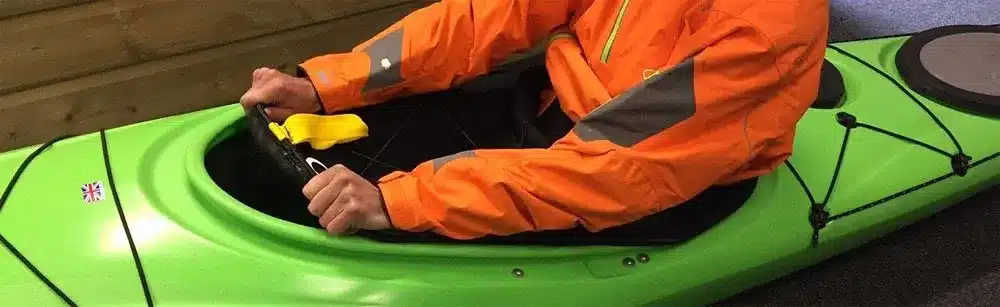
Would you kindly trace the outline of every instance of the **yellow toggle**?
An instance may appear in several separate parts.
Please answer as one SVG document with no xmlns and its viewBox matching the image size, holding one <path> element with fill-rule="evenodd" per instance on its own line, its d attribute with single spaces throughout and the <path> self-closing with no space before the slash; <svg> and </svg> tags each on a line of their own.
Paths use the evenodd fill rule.
<svg viewBox="0 0 1000 307">
<path fill-rule="evenodd" d="M 337 144 L 345 143 L 360 139 L 368 136 L 368 127 L 359 116 L 351 114 L 329 115 L 303 114 L 294 114 L 287 118 L 283 125 L 272 122 L 267 126 L 279 140 L 289 139 L 292 144 L 299 144 L 303 142 L 309 142 L 312 148 L 316 150 L 325 150 Z"/>
</svg>

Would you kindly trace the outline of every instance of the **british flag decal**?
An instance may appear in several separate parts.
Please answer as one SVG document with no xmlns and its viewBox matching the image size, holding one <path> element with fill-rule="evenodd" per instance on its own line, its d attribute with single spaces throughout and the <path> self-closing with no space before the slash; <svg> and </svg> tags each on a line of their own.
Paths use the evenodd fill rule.
<svg viewBox="0 0 1000 307">
<path fill-rule="evenodd" d="M 94 182 L 85 184 L 81 187 L 84 202 L 89 203 L 100 201 L 104 199 L 104 193 L 103 186 L 102 182 Z"/>
</svg>

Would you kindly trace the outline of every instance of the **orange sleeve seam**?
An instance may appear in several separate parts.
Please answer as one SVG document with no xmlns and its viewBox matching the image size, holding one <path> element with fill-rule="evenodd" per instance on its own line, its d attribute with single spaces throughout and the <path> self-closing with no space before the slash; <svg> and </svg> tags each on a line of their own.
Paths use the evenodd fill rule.
<svg viewBox="0 0 1000 307">
<path fill-rule="evenodd" d="M 640 176 L 642 176 L 639 181 L 645 183 L 648 187 L 648 189 L 642 189 L 648 191 L 646 197 L 654 202 L 663 195 L 651 179 L 653 178 L 648 173 L 647 166 L 634 159 L 621 159 L 626 163 L 635 165 Z M 537 158 L 532 158 L 522 159 L 517 162 L 506 165 L 502 167 L 503 171 L 509 182 L 516 185 L 521 189 L 527 191 L 521 184 L 510 179 L 511 168 L 518 167 L 522 167 L 524 162 L 529 161 L 545 160 L 552 161 L 562 161 L 561 159 L 555 158 L 535 157 Z M 666 209 L 663 204 L 655 203 L 652 205 L 654 209 L 658 211 Z M 601 153 L 601 155 L 605 155 L 620 151 L 621 149 L 613 148 Z M 544 149 L 547 150 L 554 150 L 552 149 Z M 647 195 L 651 193 L 654 195 Z"/>
<path fill-rule="evenodd" d="M 382 194 L 386 211 L 390 224 L 394 225 L 397 229 L 410 231 L 421 224 L 413 207 L 410 203 L 413 199 L 406 190 L 405 186 L 406 182 L 402 181 L 408 175 L 402 175 L 378 184 L 378 187 Z"/>
<path fill-rule="evenodd" d="M 784 75 L 778 67 L 777 63 L 778 57 L 774 53 L 777 46 L 771 38 L 762 30 L 755 24 L 744 18 L 731 14 L 727 12 L 714 9 L 712 11 L 725 15 L 734 20 L 740 21 L 751 27 L 755 30 L 755 33 L 767 41 L 769 45 L 766 52 L 771 56 L 772 66 L 778 74 L 778 79 L 781 80 L 783 79 Z"/>
</svg>

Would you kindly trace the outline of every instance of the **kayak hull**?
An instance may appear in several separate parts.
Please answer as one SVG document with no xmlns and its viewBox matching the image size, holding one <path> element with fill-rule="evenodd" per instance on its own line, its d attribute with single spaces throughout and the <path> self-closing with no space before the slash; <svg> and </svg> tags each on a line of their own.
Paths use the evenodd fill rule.
<svg viewBox="0 0 1000 307">
<path fill-rule="evenodd" d="M 579 246 L 575 247 L 400 244 L 377 242 L 360 237 L 330 237 L 321 230 L 279 220 L 245 206 L 221 189 L 205 168 L 205 154 L 223 140 L 245 130 L 242 109 L 236 104 L 121 127 L 60 141 L 39 154 L 25 170 L 0 213 L 0 233 L 46 278 L 77 305 L 138 305 L 150 301 L 157 305 L 217 305 L 458 306 L 474 302 L 478 306 L 694 306 L 708 304 L 816 263 L 894 231 L 1000 183 L 1000 146 L 987 131 L 1000 131 L 1000 120 L 957 110 L 916 94 L 916 104 L 900 88 L 858 59 L 901 81 L 892 58 L 907 36 L 834 44 L 826 58 L 843 72 L 845 102 L 832 109 L 811 109 L 798 125 L 794 153 L 787 164 L 759 178 L 753 194 L 741 209 L 708 231 L 684 243 L 658 247 Z M 0 252 L 0 305 L 59 305 L 64 301 L 10 252 Z M 843 112 L 866 124 L 924 142 L 949 153 L 959 152 L 947 131 L 951 131 L 971 165 L 959 176 L 949 157 L 870 129 L 846 128 L 837 118 Z M 0 180 L 8 181 L 21 163 L 37 146 L 0 154 Z M 817 231 L 810 222 L 814 202 L 825 200 L 826 223 Z M 104 195 L 91 203 L 84 200 L 86 184 L 100 181 Z"/>
</svg>

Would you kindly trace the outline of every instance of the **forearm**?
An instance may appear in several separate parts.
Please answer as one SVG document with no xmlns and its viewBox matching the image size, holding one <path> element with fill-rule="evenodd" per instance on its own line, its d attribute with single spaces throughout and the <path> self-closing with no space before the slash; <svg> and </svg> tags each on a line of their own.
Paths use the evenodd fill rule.
<svg viewBox="0 0 1000 307">
<path fill-rule="evenodd" d="M 492 234 L 503 235 L 529 231 L 567 229 L 579 224 L 595 231 L 627 222 L 659 210 L 664 203 L 657 200 L 664 196 L 655 192 L 654 183 L 637 164 L 618 158 L 613 154 L 593 156 L 571 150 L 525 149 L 521 150 L 480 150 L 471 155 L 465 154 L 427 162 L 408 173 L 398 172 L 385 177 L 380 182 L 389 215 L 397 228 L 410 231 L 434 231 L 451 237 L 466 239 Z"/>
<path fill-rule="evenodd" d="M 359 45 L 350 52 L 319 56 L 308 60 L 300 65 L 301 75 L 309 78 L 314 84 L 327 112 L 333 112 L 377 103 L 399 95 L 414 94 L 444 89 L 489 71 L 495 64 L 514 53 L 528 48 L 568 20 L 572 0 L 541 1 L 521 0 L 445 0 L 415 11 L 369 40 Z"/>
</svg>

